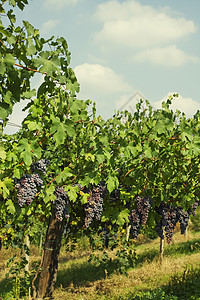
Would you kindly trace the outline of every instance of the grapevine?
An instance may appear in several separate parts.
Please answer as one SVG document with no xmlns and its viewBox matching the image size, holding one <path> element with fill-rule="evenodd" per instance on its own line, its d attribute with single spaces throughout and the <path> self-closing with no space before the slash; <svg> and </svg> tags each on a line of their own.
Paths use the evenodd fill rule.
<svg viewBox="0 0 200 300">
<path fill-rule="evenodd" d="M 133 239 L 137 239 L 139 231 L 141 227 L 141 225 L 145 225 L 147 221 L 149 212 L 152 204 L 152 201 L 150 197 L 145 197 L 143 198 L 139 196 L 136 199 L 137 203 L 136 201 L 137 208 L 133 209 L 129 218 L 131 225 L 131 232 Z"/>
<path fill-rule="evenodd" d="M 62 221 L 64 217 L 65 218 L 69 218 L 69 199 L 66 192 L 65 191 L 63 187 L 56 187 L 54 194 L 55 194 L 57 198 L 56 199 L 54 202 L 55 212 L 56 218 L 60 221 Z"/>
<path fill-rule="evenodd" d="M 30 205 L 34 199 L 38 191 L 38 187 L 42 186 L 43 184 L 43 180 L 40 175 L 37 171 L 42 172 L 45 176 L 46 174 L 46 168 L 49 163 L 50 162 L 46 159 L 42 159 L 37 162 L 38 163 L 33 163 L 31 166 L 31 170 L 37 172 L 30 175 L 25 175 L 16 183 L 15 187 L 17 190 L 17 198 L 19 206 L 21 207 L 25 205 Z"/>
<path fill-rule="evenodd" d="M 50 263 L 42 267 L 39 287 L 38 298 L 51 297 L 48 287 L 52 292 L 55 282 L 49 282 L 44 293 L 42 289 L 48 278 L 56 278 L 57 264 L 57 257 L 60 249 L 64 219 L 69 217 L 69 207 L 73 202 L 73 209 L 70 215 L 73 221 L 70 226 L 75 228 L 76 234 L 88 228 L 94 220 L 96 228 L 106 216 L 112 222 L 123 228 L 130 220 L 132 237 L 136 240 L 141 227 L 146 224 L 151 216 L 157 217 L 150 197 L 143 196 L 150 195 L 155 199 L 160 220 L 155 228 L 160 238 L 166 237 L 168 244 L 172 241 L 175 226 L 179 221 L 182 234 L 186 231 L 191 213 L 195 216 L 199 203 L 197 199 L 199 192 L 199 177 L 200 153 L 199 142 L 200 115 L 198 111 L 192 118 L 188 119 L 179 111 L 173 112 L 170 107 L 177 95 L 170 96 L 160 109 L 155 110 L 147 101 L 138 103 L 134 114 L 127 112 L 118 112 L 111 118 L 105 121 L 100 117 L 96 118 L 95 103 L 90 114 L 91 101 L 78 100 L 79 85 L 74 72 L 69 66 L 70 58 L 67 42 L 64 38 L 41 38 L 39 32 L 28 21 L 24 21 L 22 26 L 15 27 L 14 16 L 9 6 L 25 6 L 26 0 L 2 1 L 1 11 L 7 18 L 4 27 L 4 20 L 1 20 L 0 64 L 1 68 L 0 81 L 1 116 L 0 129 L 0 204 L 1 220 L 9 218 L 14 228 L 19 212 L 22 224 L 27 222 L 26 209 L 17 209 L 15 204 L 17 200 L 20 207 L 33 204 L 35 217 L 42 215 L 49 220 L 49 226 L 51 230 L 47 231 L 47 244 L 45 248 L 44 261 Z M 22 99 L 32 99 L 26 108 L 28 113 L 19 132 L 11 136 L 5 135 L 3 131 L 13 106 Z M 83 205 L 76 201 L 77 190 L 66 192 L 68 185 L 69 189 L 78 181 L 89 196 Z M 44 74 L 44 80 L 36 91 L 31 89 L 31 78 L 37 73 Z M 37 201 L 33 201 L 42 188 L 46 189 L 42 195 L 48 194 L 44 202 L 40 196 Z M 173 197 L 176 208 L 161 201 Z M 49 217 L 49 208 L 52 204 L 55 213 Z M 54 231 L 54 245 L 49 237 Z M 4 2 L 8 2 L 8 11 L 5 7 Z M 51 164 L 47 171 L 49 157 Z M 46 186 L 43 181 L 49 181 Z M 83 231 L 89 235 L 89 230 Z M 56 198 L 53 202 L 52 195 Z M 124 185 L 120 186 L 122 180 Z"/>
<path fill-rule="evenodd" d="M 86 213 L 85 220 L 85 228 L 88 228 L 92 221 L 94 220 L 98 221 L 101 219 L 101 215 L 103 210 L 103 204 L 104 196 L 106 192 L 106 187 L 104 182 L 100 182 L 97 186 L 94 186 L 90 192 L 90 196 L 88 197 L 86 206 L 85 207 L 85 215 Z"/>
<path fill-rule="evenodd" d="M 179 222 L 180 224 L 181 234 L 184 234 L 187 228 L 190 216 L 192 212 L 192 210 L 188 209 L 189 210 L 185 211 L 180 207 L 175 207 L 171 205 L 161 202 L 161 203 L 158 208 L 157 206 L 156 208 L 156 212 L 161 216 L 161 220 L 160 222 L 156 224 L 155 229 L 158 235 L 161 239 L 164 239 L 164 230 L 168 245 L 172 242 L 172 238 L 174 233 L 174 229 L 177 223 Z M 196 209 L 196 201 L 193 205 L 193 209 L 195 209 Z M 194 214 L 194 210 L 193 210 L 193 214 Z"/>
</svg>

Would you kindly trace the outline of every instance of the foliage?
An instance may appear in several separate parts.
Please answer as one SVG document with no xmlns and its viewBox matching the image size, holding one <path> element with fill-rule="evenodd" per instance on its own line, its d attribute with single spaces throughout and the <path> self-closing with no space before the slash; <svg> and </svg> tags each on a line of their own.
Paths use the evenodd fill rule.
<svg viewBox="0 0 200 300">
<path fill-rule="evenodd" d="M 177 300 L 179 299 L 175 296 L 167 294 L 161 289 L 156 289 L 158 290 L 155 290 L 144 292 L 139 293 L 136 297 L 131 296 L 129 299 L 140 300 L 144 299 L 147 300 L 158 300 L 162 299 L 167 300 Z"/>
<path fill-rule="evenodd" d="M 8 273 L 6 274 L 6 278 L 7 278 L 12 275 L 11 283 L 12 281 L 12 296 L 16 298 L 17 299 L 23 296 L 27 296 L 28 294 L 27 290 L 28 291 L 31 285 L 30 277 L 29 273 L 25 270 L 25 267 L 27 263 L 27 261 L 24 256 L 25 251 L 28 255 L 29 253 L 29 249 L 25 247 L 21 250 L 20 256 L 19 254 L 20 260 L 17 260 L 16 254 L 8 260 L 7 266 L 9 269 Z"/>
<path fill-rule="evenodd" d="M 166 288 L 166 292 L 172 294 L 180 299 L 198 299 L 199 297 L 200 290 L 199 286 L 200 270 L 199 268 L 189 267 L 186 266 L 185 270 L 180 274 L 174 274 L 171 279 L 169 284 Z"/>
<path fill-rule="evenodd" d="M 186 210 L 191 209 L 195 199 L 199 197 L 200 157 L 200 114 L 199 110 L 192 118 L 187 119 L 184 113 L 171 111 L 170 105 L 176 100 L 177 95 L 170 96 L 160 109 L 154 110 L 148 101 L 140 101 L 136 106 L 136 112 L 132 114 L 128 112 L 118 112 L 111 118 L 106 121 L 96 114 L 95 102 L 78 100 L 79 85 L 73 70 L 69 67 L 70 61 L 70 54 L 66 40 L 62 38 L 51 37 L 47 40 L 41 37 L 38 30 L 33 27 L 28 21 L 24 21 L 22 26 L 16 26 L 16 18 L 11 7 L 18 6 L 21 10 L 27 4 L 27 0 L 10 0 L 8 8 L 3 1 L 0 5 L 0 82 L 0 114 L 2 120 L 0 134 L 0 224 L 10 223 L 11 239 L 4 240 L 8 232 L 4 224 L 0 230 L 0 236 L 4 244 L 18 243 L 19 248 L 23 243 L 23 233 L 32 225 L 34 217 L 46 222 L 51 214 L 51 208 L 55 198 L 55 190 L 57 186 L 64 188 L 69 200 L 69 217 L 66 222 L 67 230 L 73 235 L 83 233 L 91 235 L 92 231 L 97 231 L 110 222 L 115 228 L 126 228 L 132 209 L 136 208 L 136 199 L 138 195 L 151 197 L 153 201 L 147 224 L 151 229 L 161 219 L 156 212 L 156 207 L 162 202 L 176 206 L 180 206 Z M 18 204 L 15 185 L 21 177 L 32 174 L 31 165 L 41 159 L 48 159 L 50 163 L 46 175 L 41 174 L 43 183 L 31 205 L 20 208 Z M 101 181 L 105 182 L 107 190 L 103 205 L 103 213 L 100 221 L 92 223 L 88 230 L 84 225 L 84 210 L 87 199 L 87 194 L 84 189 L 89 191 Z M 26 108 L 28 114 L 23 122 L 21 130 L 12 136 L 4 135 L 3 130 L 15 104 L 22 99 L 31 99 Z M 128 265 L 133 254 L 124 250 L 118 253 L 119 269 L 123 265 Z M 31 88 L 31 80 L 36 74 L 40 74 L 43 80 L 37 91 Z M 116 189 L 120 189 L 120 197 L 113 199 L 110 194 Z"/>
<path fill-rule="evenodd" d="M 197 212 L 196 216 L 191 216 L 191 223 L 190 228 L 191 226 L 192 230 L 196 231 L 200 231 L 200 210 L 198 209 L 197 208 Z"/>
<path fill-rule="evenodd" d="M 128 269 L 133 268 L 136 264 L 137 256 L 135 250 L 130 247 L 130 243 L 125 243 L 127 244 L 122 244 L 119 249 L 118 248 L 114 256 L 112 252 L 112 257 L 109 257 L 108 253 L 104 250 L 102 254 L 103 255 L 95 254 L 91 254 L 89 260 L 94 266 L 104 269 L 106 274 L 108 273 L 108 269 L 112 268 L 113 264 L 115 266 L 115 270 L 119 273 L 128 276 L 128 272 L 127 274 Z"/>
</svg>

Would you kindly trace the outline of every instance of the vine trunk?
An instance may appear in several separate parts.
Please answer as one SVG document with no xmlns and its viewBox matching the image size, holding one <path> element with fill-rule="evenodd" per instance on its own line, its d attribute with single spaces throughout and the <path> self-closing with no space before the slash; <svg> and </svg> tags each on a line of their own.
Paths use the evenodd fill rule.
<svg viewBox="0 0 200 300">
<path fill-rule="evenodd" d="M 61 222 L 57 220 L 54 209 L 52 207 L 52 214 L 49 220 L 49 223 L 46 235 L 46 237 L 44 245 L 44 250 L 42 265 L 39 280 L 38 286 L 37 297 L 40 298 L 51 297 L 54 290 L 55 285 L 57 277 L 58 265 L 58 258 L 61 246 L 61 242 L 64 228 L 64 220 Z"/>
</svg>

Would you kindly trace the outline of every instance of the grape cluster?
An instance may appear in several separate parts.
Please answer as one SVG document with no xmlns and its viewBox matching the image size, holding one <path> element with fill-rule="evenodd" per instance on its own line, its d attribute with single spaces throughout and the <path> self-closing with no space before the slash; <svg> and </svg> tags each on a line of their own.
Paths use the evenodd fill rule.
<svg viewBox="0 0 200 300">
<path fill-rule="evenodd" d="M 129 215 L 129 219 L 131 224 L 131 231 L 130 231 L 132 235 L 133 240 L 134 239 L 137 239 L 139 231 L 141 226 L 140 217 L 139 213 L 137 209 L 133 209 L 130 216 Z"/>
<path fill-rule="evenodd" d="M 37 185 L 35 181 L 33 176 L 29 175 L 24 175 L 26 176 L 23 176 L 15 186 L 15 187 L 17 190 L 17 197 L 19 206 L 21 207 L 26 204 L 26 205 L 30 205 L 32 202 L 37 192 Z"/>
<path fill-rule="evenodd" d="M 148 214 L 152 204 L 151 198 L 147 197 L 143 198 L 139 197 L 137 197 L 137 209 L 140 214 L 141 218 L 141 224 L 144 225 L 146 224 L 148 218 Z"/>
<path fill-rule="evenodd" d="M 191 212 L 190 210 L 186 211 L 186 212 L 180 207 L 178 207 L 177 210 L 180 226 L 181 232 L 181 234 L 184 234 L 186 230 L 188 225 Z"/>
<path fill-rule="evenodd" d="M 31 170 L 36 172 L 30 175 L 25 175 L 16 183 L 15 187 L 17 190 L 17 197 L 19 206 L 21 207 L 24 205 L 30 205 L 35 197 L 36 194 L 39 186 L 43 185 L 43 181 L 40 175 L 39 173 L 38 175 L 37 171 L 41 171 L 45 176 L 46 172 L 46 168 L 49 163 L 50 162 L 46 159 L 42 159 L 37 162 L 32 164 L 31 166 Z"/>
<path fill-rule="evenodd" d="M 138 235 L 141 225 L 145 225 L 147 221 L 149 212 L 152 204 L 151 198 L 149 197 L 142 198 L 138 196 L 136 199 L 137 201 L 137 207 L 134 209 L 133 209 L 129 218 L 131 225 L 131 231 L 130 231 L 133 238 L 133 239 L 137 239 Z"/>
<path fill-rule="evenodd" d="M 85 228 L 88 228 L 92 221 L 94 220 L 98 221 L 100 220 L 103 209 L 103 199 L 106 191 L 106 187 L 104 182 L 100 182 L 97 186 L 94 186 L 90 192 L 90 196 L 88 197 L 87 202 L 85 206 L 85 215 L 86 213 L 85 220 Z"/>
<path fill-rule="evenodd" d="M 54 202 L 55 214 L 57 220 L 62 221 L 64 217 L 67 218 L 69 218 L 69 200 L 68 196 L 63 187 L 56 187 L 55 190 L 54 194 L 55 194 L 57 198 L 56 199 Z"/>
<path fill-rule="evenodd" d="M 184 234 L 188 225 L 189 219 L 192 212 L 189 208 L 186 212 L 180 207 L 175 208 L 174 206 L 161 202 L 160 206 L 156 207 L 156 211 L 160 216 L 161 214 L 161 220 L 160 222 L 156 224 L 155 229 L 157 233 L 160 238 L 164 239 L 164 230 L 167 241 L 169 245 L 172 241 L 174 230 L 175 227 L 178 222 L 180 223 L 181 234 Z"/>
<path fill-rule="evenodd" d="M 192 207 L 192 211 L 193 209 L 192 213 L 195 218 L 196 215 L 196 210 L 198 206 L 199 204 L 200 206 L 200 201 L 196 200 L 195 201 Z"/>
<path fill-rule="evenodd" d="M 40 175 L 41 174 L 35 173 L 31 175 L 31 176 L 34 181 L 37 187 L 38 186 L 42 186 L 43 185 L 43 181 Z"/>
<path fill-rule="evenodd" d="M 164 225 L 163 227 L 161 220 L 160 222 L 156 224 L 155 229 L 156 232 L 159 238 L 160 237 L 162 239 L 164 239 Z"/>
<path fill-rule="evenodd" d="M 165 229 L 166 240 L 167 238 L 167 242 L 169 245 L 172 241 L 172 238 L 174 233 L 174 229 L 176 225 L 179 220 L 179 216 L 177 208 L 174 208 L 176 207 L 170 205 L 163 202 L 162 201 L 157 212 L 162 216 L 161 223 L 161 225 L 163 229 L 164 232 Z M 162 238 L 164 238 L 164 234 L 163 232 L 163 236 Z"/>
<path fill-rule="evenodd" d="M 120 199 L 120 189 L 116 189 L 112 191 L 110 195 L 110 199 L 111 201 L 115 201 Z"/>
<path fill-rule="evenodd" d="M 31 167 L 32 172 L 36 171 L 40 171 L 41 172 L 45 175 L 46 175 L 46 169 L 50 162 L 48 159 L 42 159 L 38 161 L 37 162 L 32 164 Z"/>
</svg>

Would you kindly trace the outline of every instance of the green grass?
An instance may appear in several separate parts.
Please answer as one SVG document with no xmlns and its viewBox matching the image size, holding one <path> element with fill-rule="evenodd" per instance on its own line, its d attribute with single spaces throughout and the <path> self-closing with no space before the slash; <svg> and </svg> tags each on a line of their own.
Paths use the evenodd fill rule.
<svg viewBox="0 0 200 300">
<path fill-rule="evenodd" d="M 187 239 L 178 232 L 175 233 L 174 242 L 170 245 L 165 244 L 162 267 L 159 262 L 159 239 L 152 240 L 142 243 L 142 235 L 139 240 L 135 245 L 137 256 L 136 264 L 135 268 L 128 270 L 128 277 L 121 275 L 116 272 L 115 259 L 105 265 L 101 264 L 96 266 L 88 262 L 90 251 L 85 240 L 80 242 L 72 253 L 66 252 L 64 246 L 61 250 L 58 275 L 54 295 L 54 299 L 62 300 L 67 299 L 72 300 L 76 299 L 99 300 L 114 300 L 151 299 L 158 300 L 162 299 L 169 300 L 196 300 L 200 299 L 200 232 L 195 232 L 191 231 L 188 235 Z M 0 250 L 0 296 L 4 299 L 12 299 L 11 292 L 13 288 L 11 279 L 5 279 L 6 267 L 6 261 L 10 258 L 11 250 Z M 37 249 L 34 247 L 31 258 L 32 264 L 40 259 Z M 114 254 L 108 251 L 111 256 Z"/>
<path fill-rule="evenodd" d="M 72 261 L 67 261 L 59 266 L 58 279 L 55 292 L 55 297 L 65 299 L 135 299 L 150 299 L 200 299 L 200 287 L 200 232 L 190 232 L 187 240 L 177 232 L 175 235 L 173 245 L 165 245 L 164 257 L 162 267 L 159 263 L 159 239 L 143 244 L 136 244 L 135 249 L 138 254 L 138 258 L 136 262 L 136 267 L 128 271 L 128 278 L 124 276 L 117 274 L 113 265 L 108 264 L 106 270 L 100 267 L 96 267 L 87 262 L 88 256 L 80 258 L 76 258 Z"/>
</svg>

